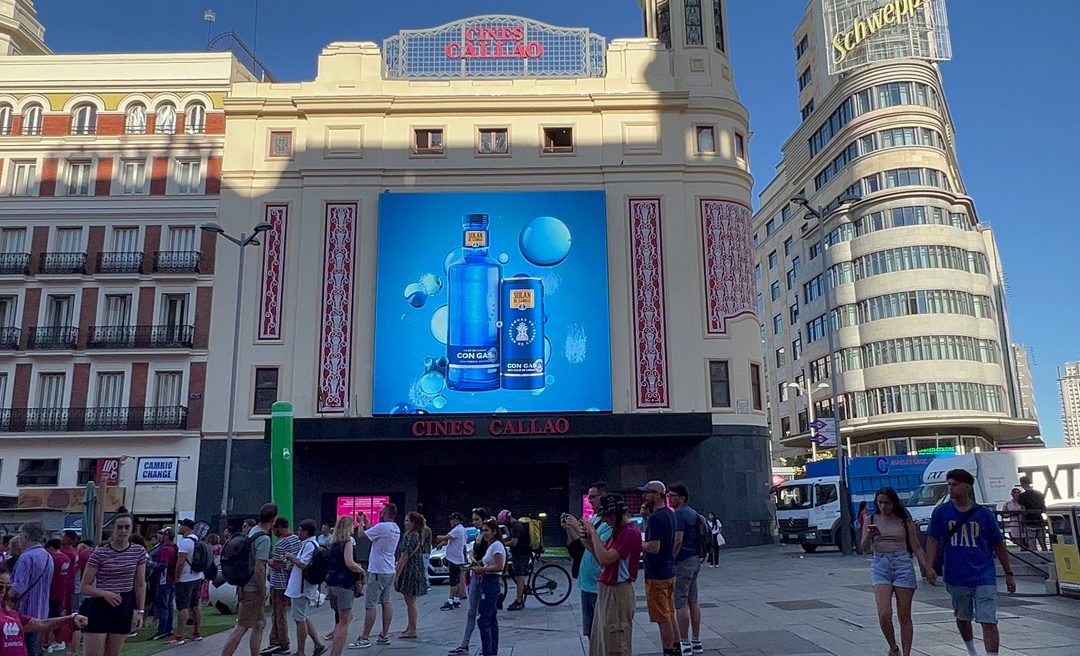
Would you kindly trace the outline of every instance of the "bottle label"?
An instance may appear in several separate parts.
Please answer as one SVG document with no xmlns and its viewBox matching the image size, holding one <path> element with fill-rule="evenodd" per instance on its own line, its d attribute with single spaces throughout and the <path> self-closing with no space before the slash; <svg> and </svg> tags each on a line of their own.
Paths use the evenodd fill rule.
<svg viewBox="0 0 1080 656">
<path fill-rule="evenodd" d="M 448 349 L 448 363 L 452 366 L 497 366 L 499 363 L 499 356 L 497 348 L 490 348 L 471 346 L 459 346 L 451 345 Z"/>
<path fill-rule="evenodd" d="M 488 244 L 487 231 L 483 230 L 466 230 L 464 233 L 464 246 L 468 248 L 486 248 Z"/>
<path fill-rule="evenodd" d="M 515 289 L 510 291 L 510 307 L 520 310 L 531 309 L 535 307 L 535 293 L 533 289 Z"/>
</svg>

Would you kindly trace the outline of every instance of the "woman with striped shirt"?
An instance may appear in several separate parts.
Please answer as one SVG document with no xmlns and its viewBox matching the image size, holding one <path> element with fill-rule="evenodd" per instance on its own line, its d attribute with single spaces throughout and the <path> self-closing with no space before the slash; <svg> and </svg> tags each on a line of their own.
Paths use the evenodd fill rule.
<svg viewBox="0 0 1080 656">
<path fill-rule="evenodd" d="M 130 514 L 121 514 L 114 519 L 111 540 L 96 548 L 89 558 L 82 578 L 82 593 L 85 599 L 81 612 L 89 618 L 84 632 L 85 656 L 118 656 L 128 635 L 142 628 L 145 614 L 146 568 L 147 555 L 145 548 L 131 542 L 133 519 Z"/>
</svg>

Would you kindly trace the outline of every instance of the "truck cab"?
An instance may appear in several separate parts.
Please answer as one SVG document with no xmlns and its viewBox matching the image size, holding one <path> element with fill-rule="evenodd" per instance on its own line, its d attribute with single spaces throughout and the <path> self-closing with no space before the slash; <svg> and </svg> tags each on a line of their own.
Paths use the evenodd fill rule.
<svg viewBox="0 0 1080 656">
<path fill-rule="evenodd" d="M 776 506 L 780 543 L 785 544 L 799 544 L 808 553 L 812 553 L 821 545 L 839 545 L 840 515 L 839 476 L 828 476 L 787 481 L 772 490 Z"/>
</svg>

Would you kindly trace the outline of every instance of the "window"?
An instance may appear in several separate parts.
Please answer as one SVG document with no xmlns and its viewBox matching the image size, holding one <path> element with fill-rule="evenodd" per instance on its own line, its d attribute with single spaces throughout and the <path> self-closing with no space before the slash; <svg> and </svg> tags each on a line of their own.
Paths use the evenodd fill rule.
<svg viewBox="0 0 1080 656">
<path fill-rule="evenodd" d="M 814 102 L 812 98 L 807 104 L 802 107 L 800 111 L 802 120 L 806 121 L 805 120 L 810 117 L 814 110 Z"/>
<path fill-rule="evenodd" d="M 167 103 L 157 107 L 155 126 L 155 133 L 160 134 L 174 134 L 176 127 L 176 109 L 174 105 Z"/>
<path fill-rule="evenodd" d="M 704 45 L 703 37 L 701 0 L 684 0 L 685 4 L 685 13 L 686 41 L 687 45 Z"/>
<path fill-rule="evenodd" d="M 790 417 L 785 416 L 781 418 L 781 433 L 783 437 L 791 436 L 791 422 Z"/>
<path fill-rule="evenodd" d="M 23 135 L 40 135 L 42 128 L 42 107 L 37 104 L 30 104 L 24 110 L 22 131 Z"/>
<path fill-rule="evenodd" d="M 799 307 L 798 303 L 794 303 L 789 306 L 789 325 L 796 325 L 799 315 Z"/>
<path fill-rule="evenodd" d="M 710 388 L 710 397 L 712 407 L 730 407 L 730 386 L 728 366 L 728 362 L 724 361 L 710 361 L 709 366 Z"/>
<path fill-rule="evenodd" d="M 270 415 L 272 406 L 278 399 L 278 386 L 279 370 L 275 367 L 257 367 L 255 371 L 255 384 L 253 408 L 253 415 Z"/>
<path fill-rule="evenodd" d="M 133 195 L 144 194 L 146 190 L 145 181 L 145 177 L 146 165 L 145 160 L 122 160 L 121 167 L 121 190 L 124 195 Z"/>
<path fill-rule="evenodd" d="M 742 134 L 736 132 L 734 134 L 735 156 L 738 159 L 745 159 L 745 140 Z"/>
<path fill-rule="evenodd" d="M 26 228 L 4 228 L 0 230 L 0 253 L 26 253 L 25 248 Z"/>
<path fill-rule="evenodd" d="M 17 480 L 17 486 L 58 486 L 60 459 L 20 459 Z"/>
<path fill-rule="evenodd" d="M 199 194 L 201 187 L 201 160 L 176 160 L 177 178 L 177 194 Z"/>
<path fill-rule="evenodd" d="M 0 104 L 0 135 L 7 135 L 11 134 L 12 123 L 13 119 L 13 110 L 10 104 Z"/>
<path fill-rule="evenodd" d="M 775 350 L 775 360 L 777 368 L 783 367 L 786 363 L 785 351 L 784 347 L 782 347 Z"/>
<path fill-rule="evenodd" d="M 762 293 L 758 292 L 756 296 L 757 300 L 757 311 L 759 316 L 764 315 L 764 302 Z"/>
<path fill-rule="evenodd" d="M 806 327 L 807 331 L 808 343 L 812 343 L 826 336 L 828 328 L 826 315 L 822 315 L 807 323 Z"/>
<path fill-rule="evenodd" d="M 671 45 L 670 12 L 670 8 L 668 0 L 657 0 L 656 9 L 657 38 L 665 47 L 670 49 Z"/>
<path fill-rule="evenodd" d="M 121 253 L 139 252 L 139 229 L 136 227 L 115 227 L 112 232 L 111 251 Z"/>
<path fill-rule="evenodd" d="M 157 372 L 155 375 L 155 385 L 154 406 L 161 408 L 181 406 L 183 393 L 182 387 L 183 381 L 183 372 L 170 371 L 168 372 Z"/>
<path fill-rule="evenodd" d="M 804 90 L 810 83 L 812 80 L 812 76 L 811 72 L 810 67 L 803 70 L 798 79 L 798 85 L 800 91 Z"/>
<path fill-rule="evenodd" d="M 14 161 L 12 167 L 13 168 L 11 194 L 14 196 L 35 196 L 38 192 L 38 184 L 35 161 Z"/>
<path fill-rule="evenodd" d="M 508 154 L 508 128 L 480 128 L 478 136 L 478 154 L 485 155 L 504 155 Z"/>
<path fill-rule="evenodd" d="M 817 258 L 821 253 L 821 248 L 820 243 L 814 241 L 809 247 L 809 259 L 812 260 Z"/>
<path fill-rule="evenodd" d="M 96 107 L 88 103 L 77 105 L 72 113 L 71 133 L 78 135 L 91 135 L 96 133 Z"/>
<path fill-rule="evenodd" d="M 97 385 L 95 399 L 95 408 L 120 408 L 125 406 L 123 394 L 124 388 L 124 374 L 120 372 L 102 372 L 97 375 Z"/>
<path fill-rule="evenodd" d="M 783 331 L 783 320 L 781 314 L 776 314 L 773 318 L 773 331 L 774 335 L 779 334 Z"/>
<path fill-rule="evenodd" d="M 754 269 L 755 275 L 755 282 L 760 282 L 762 278 L 761 268 L 760 264 L 756 264 Z"/>
<path fill-rule="evenodd" d="M 804 303 L 809 304 L 817 298 L 821 296 L 823 292 L 822 281 L 823 283 L 823 278 L 820 274 L 803 285 L 804 295 Z"/>
<path fill-rule="evenodd" d="M 434 129 L 415 129 L 413 133 L 413 154 L 435 154 L 440 155 L 444 153 L 444 131 L 440 128 Z"/>
<path fill-rule="evenodd" d="M 292 131 L 271 131 L 269 139 L 269 157 L 274 158 L 290 158 L 293 154 L 293 135 Z"/>
<path fill-rule="evenodd" d="M 761 383 L 761 368 L 760 364 L 750 363 L 750 379 L 752 406 L 754 410 L 763 410 L 763 403 Z"/>
<path fill-rule="evenodd" d="M 17 327 L 17 305 L 18 297 L 11 295 L 0 296 L 0 329 L 7 328 Z M 3 395 L 0 393 L 0 404 L 3 400 Z"/>
<path fill-rule="evenodd" d="M 775 281 L 770 285 L 771 299 L 773 301 L 779 300 L 781 293 L 780 285 L 779 281 Z"/>
<path fill-rule="evenodd" d="M 717 49 L 723 53 L 726 49 L 724 31 L 724 26 L 722 0 L 713 0 L 713 8 L 716 44 Z"/>
<path fill-rule="evenodd" d="M 160 321 L 161 325 L 173 328 L 183 326 L 187 324 L 188 294 L 166 294 L 162 296 L 160 313 L 161 311 Z"/>
<path fill-rule="evenodd" d="M 777 264 L 778 260 L 777 253 L 776 251 L 771 251 L 768 256 L 768 268 L 771 270 L 775 268 Z"/>
<path fill-rule="evenodd" d="M 574 149 L 573 140 L 573 129 L 569 127 L 545 127 L 543 130 L 543 153 L 572 153 Z"/>
<path fill-rule="evenodd" d="M 200 134 L 205 132 L 206 128 L 206 111 L 205 107 L 202 103 L 196 102 L 188 106 L 184 122 L 185 132 L 189 134 Z"/>
<path fill-rule="evenodd" d="M 64 406 L 65 396 L 65 374 L 61 373 L 44 373 L 39 375 L 36 407 L 40 409 L 59 409 Z"/>
<path fill-rule="evenodd" d="M 145 106 L 137 103 L 130 106 L 127 111 L 125 119 L 125 134 L 145 134 L 147 125 L 147 118 Z"/>
<path fill-rule="evenodd" d="M 59 328 L 62 327 L 69 327 L 73 325 L 74 296 L 67 294 L 48 294 L 46 302 L 46 313 L 44 319 L 45 327 Z"/>
<path fill-rule="evenodd" d="M 97 467 L 98 459 L 94 458 L 80 458 L 77 473 L 77 485 L 84 486 L 89 482 L 93 481 L 97 472 Z"/>
<path fill-rule="evenodd" d="M 65 253 L 74 253 L 83 251 L 82 240 L 82 228 L 65 227 L 56 229 L 53 251 Z"/>
<path fill-rule="evenodd" d="M 195 228 L 192 226 L 169 226 L 169 246 L 168 250 L 176 252 L 191 252 L 196 250 L 195 239 Z"/>
<path fill-rule="evenodd" d="M 769 219 L 766 224 L 766 236 L 770 236 L 775 233 L 777 226 L 775 218 L 773 219 Z"/>
<path fill-rule="evenodd" d="M 792 354 L 793 361 L 797 361 L 801 359 L 802 351 L 802 347 L 801 336 L 791 342 Z"/>
<path fill-rule="evenodd" d="M 129 294 L 106 294 L 102 322 L 104 326 L 117 327 L 125 327 L 130 325 L 131 315 L 132 296 Z"/>
<path fill-rule="evenodd" d="M 793 248 L 793 238 L 789 237 L 783 243 L 783 247 L 785 256 L 790 256 Z"/>
<path fill-rule="evenodd" d="M 79 195 L 83 196 L 90 195 L 91 185 L 92 163 L 89 161 L 68 161 L 67 166 L 67 195 Z"/>
<path fill-rule="evenodd" d="M 715 153 L 715 138 L 714 127 L 710 126 L 696 126 L 696 145 L 698 153 Z"/>
<path fill-rule="evenodd" d="M 777 396 L 779 402 L 786 402 L 788 399 L 788 392 L 789 388 L 787 387 L 788 383 L 782 381 L 778 384 L 777 388 L 778 394 L 778 398 Z"/>
<path fill-rule="evenodd" d="M 799 42 L 795 49 L 796 59 L 798 60 L 808 51 L 809 45 L 808 35 L 804 35 Z"/>
</svg>

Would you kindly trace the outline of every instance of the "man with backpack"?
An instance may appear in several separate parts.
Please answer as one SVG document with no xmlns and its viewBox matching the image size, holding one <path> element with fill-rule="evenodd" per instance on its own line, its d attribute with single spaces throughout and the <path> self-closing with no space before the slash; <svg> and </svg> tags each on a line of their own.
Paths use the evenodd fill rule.
<svg viewBox="0 0 1080 656">
<path fill-rule="evenodd" d="M 213 568 L 213 552 L 208 544 L 200 540 L 193 533 L 195 522 L 188 517 L 180 521 L 179 528 L 180 537 L 177 547 L 178 552 L 176 569 L 175 602 L 177 610 L 177 621 L 173 639 L 165 643 L 171 646 L 181 645 L 188 641 L 183 636 L 188 618 L 193 615 L 194 625 L 191 641 L 201 641 L 201 614 L 200 599 L 202 586 L 207 570 Z"/>
<path fill-rule="evenodd" d="M 675 514 L 675 543 L 673 549 L 675 556 L 675 609 L 680 638 L 681 656 L 687 656 L 704 651 L 700 641 L 700 608 L 698 602 L 698 577 L 701 564 L 703 549 L 707 549 L 707 544 L 702 543 L 700 530 L 705 520 L 688 504 L 689 492 L 683 483 L 676 483 L 668 488 L 667 498 Z"/>
<path fill-rule="evenodd" d="M 956 623 L 969 655 L 977 656 L 973 632 L 972 621 L 980 623 L 987 656 L 998 656 L 1000 640 L 996 614 L 996 574 L 994 560 L 995 555 L 1004 569 L 1008 594 L 1015 594 L 1016 586 L 1003 536 L 993 512 L 974 503 L 972 496 L 974 476 L 964 469 L 952 469 L 946 475 L 950 501 L 938 505 L 933 512 L 928 531 L 926 560 L 934 564 L 939 548 L 944 550 L 943 571 L 947 589 L 951 596 Z M 927 573 L 927 580 L 935 585 L 939 574 L 932 568 Z"/>
<path fill-rule="evenodd" d="M 324 550 L 320 559 L 317 555 L 321 549 L 317 542 L 318 524 L 312 519 L 305 519 L 298 524 L 297 533 L 301 541 L 299 552 L 295 555 L 286 553 L 286 559 L 293 565 L 286 589 L 286 596 L 290 598 L 290 617 L 297 625 L 297 656 L 303 656 L 307 637 L 310 637 L 314 646 L 313 655 L 318 656 L 327 650 L 326 646 L 319 640 L 317 631 L 310 617 L 312 606 L 319 598 L 319 582 L 310 582 L 314 575 L 305 571 L 311 567 L 314 571 L 317 559 L 324 564 L 328 563 Z M 321 577 L 325 578 L 326 572 L 324 568 Z"/>
<path fill-rule="evenodd" d="M 278 515 L 279 510 L 277 504 L 267 503 L 260 508 L 257 525 L 251 528 L 247 534 L 233 536 L 222 550 L 221 569 L 226 581 L 236 586 L 239 605 L 237 624 L 223 648 L 223 656 L 232 656 L 247 632 L 252 632 L 249 642 L 250 656 L 259 656 L 263 631 L 265 627 L 264 605 L 266 596 L 267 566 L 271 548 L 270 532 Z"/>
</svg>

